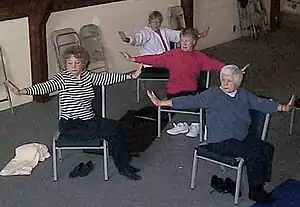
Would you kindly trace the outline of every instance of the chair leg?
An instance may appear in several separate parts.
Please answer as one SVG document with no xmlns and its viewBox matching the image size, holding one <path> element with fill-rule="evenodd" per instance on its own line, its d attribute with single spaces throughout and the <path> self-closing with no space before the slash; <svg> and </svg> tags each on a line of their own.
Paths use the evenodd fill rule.
<svg viewBox="0 0 300 207">
<path fill-rule="evenodd" d="M 53 148 L 52 153 L 53 153 L 52 157 L 53 163 L 53 177 L 54 181 L 57 181 L 57 163 L 56 150 L 55 141 L 53 141 Z"/>
<path fill-rule="evenodd" d="M 60 162 L 62 162 L 62 150 L 60 149 L 56 150 L 58 151 L 58 157 Z"/>
<path fill-rule="evenodd" d="M 235 193 L 234 200 L 234 204 L 238 204 L 238 202 L 240 191 L 241 181 L 243 166 L 244 160 L 241 160 L 239 163 L 237 173 L 236 182 Z"/>
<path fill-rule="evenodd" d="M 158 133 L 157 137 L 160 138 L 161 136 L 161 108 L 159 105 L 158 109 L 158 113 L 157 128 L 158 132 L 156 133 Z"/>
<path fill-rule="evenodd" d="M 169 111 L 168 114 L 168 118 L 170 124 L 172 121 L 172 115 Z"/>
<path fill-rule="evenodd" d="M 197 154 L 197 150 L 194 151 L 193 162 L 192 170 L 191 183 L 191 189 L 194 189 L 195 187 L 195 182 L 197 171 L 197 164 L 198 166 L 197 160 L 198 162 Z"/>
<path fill-rule="evenodd" d="M 203 113 L 202 109 L 200 109 L 199 118 L 199 141 L 200 143 L 203 142 L 203 121 L 202 116 L 203 118 Z"/>
<path fill-rule="evenodd" d="M 137 78 L 136 83 L 136 96 L 137 100 L 135 101 L 140 102 L 140 78 Z"/>
<path fill-rule="evenodd" d="M 109 154 L 107 154 L 108 150 L 108 145 L 106 140 L 103 140 L 103 148 L 104 146 L 103 153 L 104 151 L 103 155 L 104 153 L 103 157 L 104 169 L 104 180 L 107 181 L 108 179 L 108 161 L 107 156 L 108 158 Z"/>
<path fill-rule="evenodd" d="M 289 135 L 291 135 L 292 134 L 293 126 L 295 115 L 295 110 L 297 109 L 293 108 L 292 111 L 290 121 L 289 131 Z"/>
</svg>

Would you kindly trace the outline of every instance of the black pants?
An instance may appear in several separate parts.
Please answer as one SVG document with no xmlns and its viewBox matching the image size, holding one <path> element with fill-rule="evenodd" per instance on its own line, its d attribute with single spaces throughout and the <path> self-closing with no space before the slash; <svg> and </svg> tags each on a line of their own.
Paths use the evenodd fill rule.
<svg viewBox="0 0 300 207">
<path fill-rule="evenodd" d="M 248 178 L 249 186 L 255 186 L 263 184 L 266 182 L 270 182 L 271 178 L 272 164 L 274 151 L 274 147 L 270 144 L 256 137 L 251 136 L 247 136 L 245 140 L 241 141 L 234 139 L 229 139 L 218 143 L 214 143 L 208 144 L 208 149 L 214 152 L 230 156 L 241 157 L 245 160 L 245 162 L 247 169 L 247 174 Z"/>
<path fill-rule="evenodd" d="M 107 119 L 101 118 L 94 118 L 89 120 L 79 120 L 81 119 L 72 120 L 60 119 L 59 124 L 59 129 L 61 136 L 65 136 L 67 139 L 76 141 L 77 140 L 98 139 L 100 140 L 105 139 L 108 143 L 110 153 L 118 170 L 122 170 L 128 165 L 130 160 L 127 148 L 125 143 L 125 139 L 126 135 L 124 130 L 122 126 L 118 121 L 114 120 Z"/>
</svg>

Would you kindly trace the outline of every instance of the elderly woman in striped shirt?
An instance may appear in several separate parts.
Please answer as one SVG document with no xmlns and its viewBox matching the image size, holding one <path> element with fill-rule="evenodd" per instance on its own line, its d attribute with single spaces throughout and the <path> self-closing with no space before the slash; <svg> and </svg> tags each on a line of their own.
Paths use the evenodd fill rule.
<svg viewBox="0 0 300 207">
<path fill-rule="evenodd" d="M 97 138 L 103 138 L 108 141 L 111 154 L 119 173 L 127 177 L 132 180 L 140 180 L 141 176 L 136 173 L 140 170 L 129 164 L 130 160 L 125 144 L 122 129 L 118 121 L 96 117 L 92 105 L 95 94 L 92 86 L 110 85 L 137 78 L 141 72 L 141 67 L 131 74 L 103 73 L 96 73 L 86 70 L 89 60 L 89 56 L 86 50 L 80 46 L 72 46 L 67 48 L 63 56 L 66 70 L 58 73 L 51 79 L 45 82 L 36 84 L 30 87 L 20 89 L 7 80 L 6 84 L 16 95 L 41 95 L 48 94 L 55 91 L 59 91 L 59 99 L 60 113 L 59 128 L 60 134 L 65 136 L 73 140 Z"/>
</svg>

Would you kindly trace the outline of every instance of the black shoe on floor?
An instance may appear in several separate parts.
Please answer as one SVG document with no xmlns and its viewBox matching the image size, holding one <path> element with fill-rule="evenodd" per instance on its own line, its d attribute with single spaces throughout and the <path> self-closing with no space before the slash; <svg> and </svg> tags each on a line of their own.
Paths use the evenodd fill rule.
<svg viewBox="0 0 300 207">
<path fill-rule="evenodd" d="M 141 180 L 141 176 L 135 173 L 131 172 L 126 168 L 122 170 L 119 170 L 119 172 L 120 174 L 125 176 L 126 177 L 131 180 Z"/>
<path fill-rule="evenodd" d="M 254 201 L 259 204 L 268 204 L 273 203 L 276 199 L 269 193 L 268 193 L 263 189 L 256 190 L 252 190 L 250 189 L 249 195 L 249 199 L 250 199 Z"/>
<path fill-rule="evenodd" d="M 74 168 L 69 174 L 69 177 L 72 178 L 78 177 L 81 171 L 84 166 L 84 163 L 83 162 L 81 163 Z"/>
<path fill-rule="evenodd" d="M 136 168 L 130 165 L 129 165 L 125 168 L 127 168 L 129 172 L 134 173 L 136 173 L 140 171 L 140 169 L 138 168 Z"/>
<path fill-rule="evenodd" d="M 91 162 L 93 161 L 88 161 L 81 169 L 79 175 L 80 177 L 84 177 L 90 174 L 94 167 L 93 163 Z"/>
<path fill-rule="evenodd" d="M 236 181 L 235 183 L 232 179 L 228 178 L 226 178 L 224 182 L 225 187 L 226 191 L 225 189 L 226 192 L 232 194 L 230 195 L 235 196 L 236 185 Z M 241 190 L 239 193 L 239 197 L 241 197 Z"/>
<path fill-rule="evenodd" d="M 219 176 L 213 175 L 211 179 L 211 183 L 210 183 L 212 188 L 216 191 L 220 193 L 225 193 L 226 188 L 224 187 L 226 187 L 224 182 L 223 179 L 218 177 Z"/>
</svg>

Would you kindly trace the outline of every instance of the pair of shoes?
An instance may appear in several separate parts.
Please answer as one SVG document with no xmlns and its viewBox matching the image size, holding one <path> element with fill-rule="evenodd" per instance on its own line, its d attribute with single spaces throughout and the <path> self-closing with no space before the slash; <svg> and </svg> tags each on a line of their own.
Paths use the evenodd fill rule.
<svg viewBox="0 0 300 207">
<path fill-rule="evenodd" d="M 229 178 L 227 178 L 224 180 L 215 175 L 213 175 L 211 179 L 211 186 L 214 190 L 211 192 L 216 191 L 220 193 L 229 193 L 233 196 L 235 196 L 236 183 L 231 179 Z M 240 191 L 239 197 L 241 196 L 241 192 Z"/>
<path fill-rule="evenodd" d="M 79 177 L 77 176 L 81 177 L 84 177 L 90 174 L 94 167 L 93 163 L 91 162 L 93 161 L 88 161 L 85 165 L 83 162 L 78 165 L 69 173 L 69 177 L 72 178 Z"/>
<path fill-rule="evenodd" d="M 199 132 L 199 123 L 193 123 L 189 126 L 186 122 L 181 123 L 181 122 L 177 124 L 175 123 L 173 123 L 173 128 L 172 128 L 166 131 L 170 135 L 175 135 L 187 133 L 186 135 L 187 137 L 191 137 L 193 138 L 198 136 Z"/>
<path fill-rule="evenodd" d="M 258 186 L 254 187 L 250 187 L 249 190 L 249 199 L 253 200 L 254 201 L 259 204 L 269 204 L 273 203 L 276 199 L 269 193 L 264 190 L 263 187 L 264 186 Z"/>
<path fill-rule="evenodd" d="M 129 179 L 132 180 L 141 180 L 141 176 L 136 173 L 140 171 L 141 170 L 130 165 L 129 165 L 127 166 L 123 169 L 119 169 L 119 173 L 122 175 L 123 175 Z"/>
</svg>

